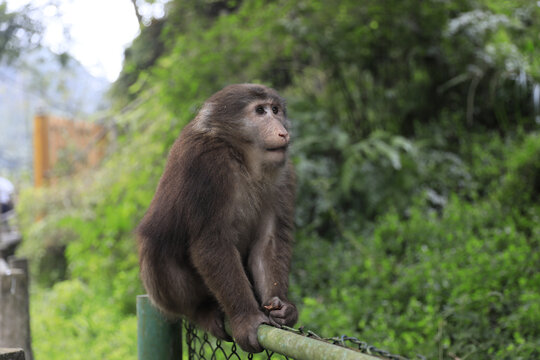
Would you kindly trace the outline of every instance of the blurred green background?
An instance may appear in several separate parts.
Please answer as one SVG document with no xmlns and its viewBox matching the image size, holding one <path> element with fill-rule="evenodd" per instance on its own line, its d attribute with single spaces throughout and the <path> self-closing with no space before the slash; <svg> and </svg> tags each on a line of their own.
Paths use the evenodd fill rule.
<svg viewBox="0 0 540 360">
<path fill-rule="evenodd" d="M 229 83 L 256 82 L 274 87 L 287 99 L 293 128 L 292 156 L 298 173 L 297 226 L 290 295 L 300 308 L 299 324 L 326 336 L 347 334 L 404 356 L 424 355 L 429 359 L 540 359 L 540 2 L 529 0 L 335 0 L 263 1 L 171 0 L 165 17 L 147 24 L 127 51 L 123 69 L 110 94 L 113 104 L 108 125 L 115 130 L 114 150 L 93 173 L 46 189 L 23 191 L 18 208 L 26 241 L 18 252 L 32 260 L 32 330 L 36 359 L 134 359 L 136 355 L 135 296 L 142 293 L 133 230 L 151 200 L 173 141 L 206 98 Z"/>
</svg>

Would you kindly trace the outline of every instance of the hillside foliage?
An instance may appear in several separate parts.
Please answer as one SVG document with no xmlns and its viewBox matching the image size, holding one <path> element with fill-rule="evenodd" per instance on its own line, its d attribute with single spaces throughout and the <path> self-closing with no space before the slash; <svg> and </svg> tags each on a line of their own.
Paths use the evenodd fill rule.
<svg viewBox="0 0 540 360">
<path fill-rule="evenodd" d="M 146 26 L 129 51 L 121 77 L 114 86 L 115 107 L 110 116 L 117 140 L 102 167 L 48 189 L 25 191 L 19 205 L 26 240 L 21 253 L 31 257 L 33 269 L 32 328 L 36 359 L 82 359 L 88 357 L 130 360 L 136 357 L 135 296 L 143 292 L 139 281 L 136 249 L 132 231 L 150 202 L 172 142 L 208 96 L 230 83 L 257 82 L 277 88 L 287 100 L 294 131 L 292 154 L 298 177 L 296 236 L 290 294 L 301 310 L 299 324 L 327 336 L 346 334 L 411 358 L 420 353 L 430 359 L 531 359 L 540 357 L 540 66 L 540 8 L 536 1 L 476 0 L 441 1 L 379 0 L 170 1 L 167 17 Z"/>
</svg>

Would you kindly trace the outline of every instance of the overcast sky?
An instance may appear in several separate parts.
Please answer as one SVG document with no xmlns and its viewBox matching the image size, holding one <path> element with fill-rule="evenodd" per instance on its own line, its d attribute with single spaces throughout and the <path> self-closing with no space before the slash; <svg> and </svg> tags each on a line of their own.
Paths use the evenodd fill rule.
<svg viewBox="0 0 540 360">
<path fill-rule="evenodd" d="M 14 11 L 29 3 L 35 6 L 43 7 L 43 11 L 38 12 L 35 16 L 40 20 L 45 27 L 43 38 L 43 43 L 57 53 L 68 52 L 79 61 L 95 76 L 104 77 L 111 81 L 116 79 L 121 69 L 124 50 L 138 34 L 139 27 L 131 0 L 54 0 L 58 7 L 52 5 L 44 6 L 52 0 L 7 0 L 9 10 Z M 163 5 L 166 1 L 162 0 L 151 6 L 142 7 L 141 11 L 146 18 L 163 16 Z"/>
</svg>

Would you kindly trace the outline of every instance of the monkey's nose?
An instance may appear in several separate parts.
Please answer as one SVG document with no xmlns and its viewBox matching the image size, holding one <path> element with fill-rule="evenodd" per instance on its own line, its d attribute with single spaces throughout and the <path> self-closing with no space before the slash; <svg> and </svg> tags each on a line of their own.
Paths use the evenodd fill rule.
<svg viewBox="0 0 540 360">
<path fill-rule="evenodd" d="M 289 143 L 289 133 L 286 131 L 280 131 L 278 134 L 278 136 L 284 138 L 284 140 L 287 142 L 285 143 Z"/>
</svg>

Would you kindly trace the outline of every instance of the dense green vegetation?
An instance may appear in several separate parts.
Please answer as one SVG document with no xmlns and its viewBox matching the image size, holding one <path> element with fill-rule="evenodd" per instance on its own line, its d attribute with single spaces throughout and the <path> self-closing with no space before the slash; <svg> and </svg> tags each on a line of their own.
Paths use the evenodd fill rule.
<svg viewBox="0 0 540 360">
<path fill-rule="evenodd" d="M 441 1 L 366 0 L 310 1 L 174 1 L 166 18 L 146 27 L 130 49 L 122 74 L 113 91 L 118 109 L 111 116 L 118 134 L 113 149 L 102 167 L 74 181 L 70 180 L 46 190 L 25 192 L 20 205 L 26 236 L 23 252 L 33 260 L 32 330 L 36 359 L 77 359 L 81 358 L 134 359 L 136 352 L 134 302 L 141 289 L 132 231 L 149 203 L 173 141 L 207 96 L 230 83 L 259 82 L 275 87 L 287 98 L 294 129 L 293 155 L 298 175 L 296 247 L 291 278 L 291 297 L 300 305 L 300 324 L 328 336 L 346 333 L 405 356 L 422 354 L 431 359 L 530 359 L 540 357 L 540 80 L 540 8 L 535 1 L 475 0 Z"/>
</svg>

